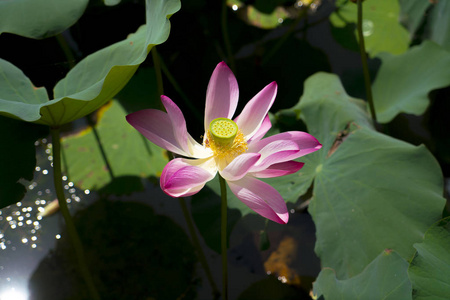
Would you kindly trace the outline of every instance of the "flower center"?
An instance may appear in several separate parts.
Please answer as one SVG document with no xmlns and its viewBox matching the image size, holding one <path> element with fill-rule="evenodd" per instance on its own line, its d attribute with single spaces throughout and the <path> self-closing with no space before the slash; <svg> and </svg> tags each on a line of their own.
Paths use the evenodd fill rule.
<svg viewBox="0 0 450 300">
<path fill-rule="evenodd" d="M 210 124 L 209 129 L 213 139 L 215 143 L 219 144 L 223 146 L 227 146 L 233 142 L 238 132 L 238 127 L 235 122 L 229 119 L 225 118 L 218 118 L 213 120 Z"/>
<path fill-rule="evenodd" d="M 244 136 L 234 121 L 226 118 L 217 118 L 212 121 L 206 134 L 206 138 L 203 145 L 211 149 L 221 169 L 222 169 L 231 162 L 234 158 L 247 151 L 248 147 L 246 142 Z"/>
</svg>

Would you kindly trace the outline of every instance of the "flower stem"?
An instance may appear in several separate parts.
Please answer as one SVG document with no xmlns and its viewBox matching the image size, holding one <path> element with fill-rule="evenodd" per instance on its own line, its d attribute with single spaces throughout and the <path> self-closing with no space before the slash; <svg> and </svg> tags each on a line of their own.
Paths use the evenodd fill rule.
<svg viewBox="0 0 450 300">
<path fill-rule="evenodd" d="M 210 269 L 204 253 L 194 227 L 193 221 L 189 212 L 184 198 L 180 197 L 178 199 L 189 230 L 190 234 L 193 244 L 197 251 L 198 256 L 201 264 L 205 271 L 208 280 L 211 286 L 213 294 L 214 299 L 217 299 L 220 293 L 215 283 Z"/>
<path fill-rule="evenodd" d="M 67 62 L 71 70 L 76 64 L 76 61 L 71 49 L 63 35 L 61 33 L 56 35 L 56 39 L 60 46 L 67 60 Z"/>
<path fill-rule="evenodd" d="M 222 300 L 228 300 L 228 280 L 227 257 L 227 192 L 225 180 L 219 175 L 220 186 L 221 190 L 221 244 L 222 266 Z"/>
<path fill-rule="evenodd" d="M 377 121 L 372 92 L 371 87 L 371 83 L 367 60 L 367 56 L 365 48 L 365 44 L 362 27 L 362 14 L 363 16 L 362 0 L 357 0 L 357 29 L 359 42 L 360 54 L 362 62 L 365 86 L 366 91 L 366 95 L 369 106 L 372 119 L 374 127 L 376 127 Z"/>
<path fill-rule="evenodd" d="M 59 128 L 51 128 L 51 132 L 53 147 L 53 165 L 54 183 L 57 197 L 60 209 L 66 224 L 68 235 L 72 243 L 78 264 L 79 270 L 87 286 L 91 298 L 95 300 L 100 300 L 100 297 L 97 291 L 91 274 L 87 266 L 82 244 L 77 232 L 73 221 L 70 214 L 64 194 L 62 179 L 61 162 L 61 155 L 60 132 Z"/>
<path fill-rule="evenodd" d="M 161 65 L 158 53 L 155 45 L 152 49 L 151 51 L 153 62 L 155 70 L 155 73 L 157 85 L 158 95 L 160 96 L 164 94 L 163 82 L 162 78 Z"/>
</svg>

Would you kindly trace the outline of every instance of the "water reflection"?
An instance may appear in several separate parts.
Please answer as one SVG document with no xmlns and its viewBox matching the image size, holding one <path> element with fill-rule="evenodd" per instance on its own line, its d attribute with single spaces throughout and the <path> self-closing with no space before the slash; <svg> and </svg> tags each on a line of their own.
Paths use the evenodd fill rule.
<svg viewBox="0 0 450 300">
<path fill-rule="evenodd" d="M 196 258 L 188 238 L 182 229 L 167 217 L 158 215 L 149 206 L 139 203 L 99 200 L 90 206 L 78 212 L 74 218 L 80 237 L 83 242 L 86 258 L 98 290 L 104 299 L 195 299 L 198 279 L 194 273 Z M 71 244 L 63 230 L 57 241 L 55 249 L 49 252 L 34 271 L 29 282 L 31 300 L 40 300 L 89 299 L 84 282 L 79 276 L 77 265 Z"/>
<path fill-rule="evenodd" d="M 13 288 L 9 288 L 3 291 L 0 291 L 0 299 L 3 300 L 27 300 L 28 298 L 28 293 L 25 288 L 24 290 Z"/>
<path fill-rule="evenodd" d="M 54 202 L 52 168 L 51 144 L 45 139 L 35 142 L 37 164 L 35 168 L 34 177 L 31 182 L 20 182 L 27 187 L 27 192 L 22 201 L 4 208 L 0 212 L 0 300 L 17 300 L 28 299 L 28 280 L 30 274 L 39 262 L 54 245 L 56 240 L 55 236 L 60 234 L 61 217 L 58 213 L 52 217 L 45 217 L 51 215 L 44 213 L 47 206 Z M 69 206 L 72 211 L 77 208 L 82 199 L 81 194 L 84 200 L 89 199 L 82 191 L 75 189 L 73 183 L 69 181 L 67 177 L 62 177 L 68 197 L 65 201 L 73 203 Z"/>
</svg>

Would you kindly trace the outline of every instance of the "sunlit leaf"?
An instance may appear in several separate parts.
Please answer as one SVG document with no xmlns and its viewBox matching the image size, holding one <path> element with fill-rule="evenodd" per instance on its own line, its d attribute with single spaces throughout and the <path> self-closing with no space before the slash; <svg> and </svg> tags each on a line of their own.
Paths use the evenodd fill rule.
<svg viewBox="0 0 450 300">
<path fill-rule="evenodd" d="M 316 226 L 317 241 L 315 250 L 321 260 L 323 266 L 333 268 L 340 280 L 359 274 L 383 249 L 393 249 L 404 259 L 410 258 L 414 252 L 413 243 L 421 241 L 424 233 L 429 226 L 440 218 L 445 201 L 442 196 L 443 180 L 438 163 L 424 146 L 415 147 L 377 132 L 370 127 L 366 116 L 359 103 L 348 97 L 342 97 L 342 88 L 337 77 L 329 74 L 319 73 L 306 80 L 304 95 L 296 108 L 300 111 L 301 118 L 307 124 L 309 131 L 325 145 L 321 150 L 309 155 L 305 161 L 315 171 L 305 174 L 314 178 L 313 197 L 309 209 Z"/>
<path fill-rule="evenodd" d="M 414 292 L 414 299 L 420 300 L 423 299 L 429 299 L 442 300 L 447 299 L 450 294 L 450 277 L 447 275 L 450 274 L 450 218 L 445 218 L 435 224 L 426 232 L 423 243 L 419 243 L 414 245 L 417 251 L 408 269 L 408 273 L 412 283 Z"/>
<path fill-rule="evenodd" d="M 408 49 L 409 41 L 409 33 L 399 22 L 400 7 L 397 0 L 367 0 L 363 2 L 363 31 L 365 42 L 366 50 L 372 57 L 377 55 L 381 52 L 386 52 L 394 54 L 400 54 L 404 52 Z M 341 28 L 346 26 L 350 23 L 357 23 L 357 5 L 348 0 L 340 0 L 336 2 L 339 9 L 330 16 L 330 20 L 333 26 Z"/>
<path fill-rule="evenodd" d="M 246 9 L 248 21 L 251 24 L 257 27 L 265 29 L 272 29 L 278 27 L 288 15 L 284 8 L 280 7 L 275 8 L 271 13 L 265 13 L 261 12 L 256 8 L 252 6 L 248 6 Z"/>
<path fill-rule="evenodd" d="M 428 93 L 432 90 L 450 85 L 450 68 L 442 66 L 450 66 L 450 53 L 438 45 L 432 42 L 426 41 L 420 45 L 412 48 L 402 55 L 394 56 L 384 52 L 380 56 L 382 63 L 374 82 L 373 87 L 374 103 L 378 121 L 382 123 L 386 123 L 390 121 L 398 114 L 402 112 L 418 115 L 423 114 L 429 104 Z"/>
<path fill-rule="evenodd" d="M 168 37 L 170 29 L 170 23 L 167 18 L 180 9 L 180 2 L 176 0 L 163 1 L 159 0 L 147 0 L 147 25 L 141 27 L 137 32 L 126 39 L 103 49 L 87 57 L 75 66 L 56 86 L 54 92 L 56 99 L 49 101 L 42 97 L 30 103 L 28 99 L 23 99 L 17 96 L 8 99 L 8 94 L 14 94 L 18 92 L 11 88 L 0 89 L 0 114 L 9 116 L 13 115 L 25 121 L 57 126 L 67 123 L 91 113 L 108 101 L 125 85 L 145 58 L 152 47 L 165 41 Z M 13 82 L 21 82 L 26 81 L 16 68 L 12 76 L 6 75 Z"/>
<path fill-rule="evenodd" d="M 318 296 L 323 295 L 326 300 L 351 299 L 357 300 L 374 299 L 396 300 L 399 299 L 405 300 L 412 299 L 412 293 L 411 284 L 408 278 L 407 272 L 408 264 L 405 259 L 390 250 L 386 250 L 374 259 L 361 273 L 354 277 L 346 280 L 337 280 L 334 270 L 327 268 L 322 270 L 314 284 L 314 293 Z"/>
<path fill-rule="evenodd" d="M 165 150 L 151 143 L 125 121 L 126 112 L 115 100 L 107 106 L 101 109 L 99 122 L 95 126 L 100 142 L 98 142 L 92 129 L 88 129 L 78 134 L 63 139 L 64 154 L 68 168 L 67 175 L 78 186 L 84 189 L 101 189 L 111 182 L 117 186 L 108 188 L 105 192 L 117 194 L 129 193 L 135 191 L 128 186 L 134 182 L 131 177 L 159 177 L 168 159 Z M 103 149 L 105 156 L 101 155 Z"/>
<path fill-rule="evenodd" d="M 76 22 L 82 15 L 88 3 L 88 0 L 68 0 L 64 1 L 56 0 L 22 0 L 18 1 L 0 1 L 0 34 L 6 32 L 15 34 L 30 38 L 40 39 L 55 35 L 65 30 Z"/>
</svg>

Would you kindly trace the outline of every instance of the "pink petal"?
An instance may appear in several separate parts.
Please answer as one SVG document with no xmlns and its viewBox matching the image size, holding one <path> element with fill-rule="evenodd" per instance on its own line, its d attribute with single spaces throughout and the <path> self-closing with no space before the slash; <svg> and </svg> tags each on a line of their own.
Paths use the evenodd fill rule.
<svg viewBox="0 0 450 300">
<path fill-rule="evenodd" d="M 271 126 L 269 115 L 266 115 L 266 116 L 263 121 L 257 132 L 247 141 L 248 144 L 259 141 L 259 140 L 263 138 L 268 131 L 270 130 Z"/>
<path fill-rule="evenodd" d="M 264 146 L 264 148 L 259 150 L 261 157 L 257 164 L 254 165 L 250 171 L 251 172 L 258 172 L 268 168 L 271 165 L 292 160 L 298 157 L 298 154 L 300 150 L 298 145 L 294 141 L 286 140 L 276 140 Z"/>
<path fill-rule="evenodd" d="M 126 117 L 127 121 L 136 129 L 148 139 L 155 144 L 170 151 L 184 156 L 198 158 L 204 158 L 212 155 L 206 149 L 192 138 L 187 131 L 185 119 L 181 111 L 175 103 L 169 98 L 165 96 L 161 96 L 161 100 L 167 111 L 167 113 L 157 110 L 151 109 L 143 110 L 130 114 Z"/>
<path fill-rule="evenodd" d="M 249 176 L 246 176 L 237 181 L 227 181 L 228 184 L 231 190 L 236 196 L 238 198 L 251 209 L 262 216 L 280 224 L 287 224 L 289 217 L 286 204 L 281 196 L 273 187 L 266 183 Z"/>
<path fill-rule="evenodd" d="M 215 170 L 212 166 L 214 162 L 213 159 L 202 159 L 194 160 L 177 158 L 169 162 L 163 170 L 160 180 L 161 189 L 167 194 L 173 197 L 189 196 L 198 192 L 206 183 L 214 178 L 216 174 Z"/>
<path fill-rule="evenodd" d="M 248 152 L 259 152 L 265 147 L 269 144 L 279 140 L 291 141 L 295 142 L 298 146 L 300 150 L 295 158 L 297 158 L 316 151 L 321 149 L 322 145 L 320 143 L 316 138 L 309 134 L 305 132 L 295 131 L 291 131 L 274 135 L 253 143 L 249 145 Z"/>
<path fill-rule="evenodd" d="M 204 119 L 205 133 L 208 129 L 211 121 L 220 117 L 231 119 L 236 109 L 238 101 L 239 93 L 238 85 L 234 75 L 227 65 L 223 61 L 216 66 L 216 67 L 212 75 L 207 88 L 205 111 L 205 121 Z"/>
<path fill-rule="evenodd" d="M 176 104 L 169 98 L 163 95 L 162 94 L 161 99 L 164 106 L 171 121 L 172 127 L 176 130 L 173 130 L 174 136 L 176 140 L 180 146 L 185 152 L 190 153 L 188 145 L 188 134 L 185 119 L 182 112 Z"/>
<path fill-rule="evenodd" d="M 251 167 L 258 161 L 262 154 L 256 153 L 245 153 L 240 155 L 234 159 L 231 163 L 220 172 L 221 175 L 224 179 L 233 181 L 238 180 L 245 176 Z"/>
<path fill-rule="evenodd" d="M 147 109 L 132 113 L 126 116 L 126 121 L 153 143 L 171 152 L 185 156 L 190 156 L 190 153 L 178 142 L 172 122 L 168 115 L 160 110 L 151 109 Z"/>
<path fill-rule="evenodd" d="M 258 178 L 268 178 L 284 176 L 298 172 L 304 165 L 304 163 L 295 161 L 285 161 L 287 162 L 278 163 L 270 165 L 269 167 L 265 169 L 251 174 L 252 175 Z"/>
<path fill-rule="evenodd" d="M 277 91 L 277 86 L 276 82 L 272 82 L 265 87 L 246 104 L 236 123 L 241 131 L 248 141 L 258 130 L 267 114 L 275 99 Z"/>
</svg>

